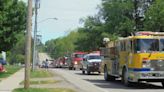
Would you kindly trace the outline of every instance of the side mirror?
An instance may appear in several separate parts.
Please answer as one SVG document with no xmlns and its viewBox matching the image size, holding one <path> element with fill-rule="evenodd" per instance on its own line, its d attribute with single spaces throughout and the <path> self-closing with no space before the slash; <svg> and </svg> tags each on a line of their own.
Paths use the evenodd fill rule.
<svg viewBox="0 0 164 92">
<path fill-rule="evenodd" d="M 86 61 L 85 57 L 84 59 L 83 57 L 83 61 Z"/>
</svg>

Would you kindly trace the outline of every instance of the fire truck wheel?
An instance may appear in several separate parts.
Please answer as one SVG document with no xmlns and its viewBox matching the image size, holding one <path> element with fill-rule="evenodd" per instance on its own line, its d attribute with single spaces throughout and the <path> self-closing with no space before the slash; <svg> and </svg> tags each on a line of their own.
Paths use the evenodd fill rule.
<svg viewBox="0 0 164 92">
<path fill-rule="evenodd" d="M 104 70 L 104 79 L 107 81 L 111 81 L 115 80 L 115 77 L 114 76 L 110 76 L 107 71 L 107 67 L 105 65 Z"/>
<path fill-rule="evenodd" d="M 164 88 L 164 82 L 163 80 L 162 85 Z"/>
<path fill-rule="evenodd" d="M 90 72 L 88 66 L 87 67 L 87 74 L 90 75 Z"/>
<path fill-rule="evenodd" d="M 90 71 L 87 71 L 87 74 L 90 75 Z"/>
<path fill-rule="evenodd" d="M 86 71 L 82 70 L 82 74 L 85 74 L 85 72 Z"/>
<path fill-rule="evenodd" d="M 109 75 L 107 71 L 106 67 L 104 67 L 104 79 L 107 81 L 109 81 Z"/>
<path fill-rule="evenodd" d="M 128 80 L 128 73 L 126 69 L 124 67 L 122 74 L 122 81 L 125 86 L 130 86 L 130 82 Z"/>
<path fill-rule="evenodd" d="M 72 70 L 72 67 L 69 67 L 69 70 Z"/>
</svg>

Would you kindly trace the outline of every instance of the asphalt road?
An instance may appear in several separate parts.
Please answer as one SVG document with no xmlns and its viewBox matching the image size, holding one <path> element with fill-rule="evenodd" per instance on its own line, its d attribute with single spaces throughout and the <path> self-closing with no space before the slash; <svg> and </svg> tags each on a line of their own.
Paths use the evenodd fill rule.
<svg viewBox="0 0 164 92">
<path fill-rule="evenodd" d="M 93 74 L 89 75 L 83 75 L 81 71 L 79 70 L 73 71 L 75 70 L 61 69 L 51 69 L 55 72 L 62 76 L 69 82 L 78 88 L 79 88 L 79 92 L 164 92 L 164 88 L 162 88 L 161 83 L 142 83 L 134 84 L 130 87 L 126 87 L 121 83 L 120 79 L 115 80 L 117 81 L 108 82 L 104 80 L 103 75 L 102 73 L 102 75 L 98 75 L 98 73 Z"/>
<path fill-rule="evenodd" d="M 96 74 L 87 75 L 83 75 L 81 71 L 79 70 L 73 71 L 75 70 L 62 69 L 56 68 L 51 70 L 59 74 L 60 75 L 67 81 L 79 89 L 79 91 L 77 92 L 164 92 L 164 88 L 162 88 L 161 83 L 141 83 L 135 84 L 130 87 L 126 87 L 121 83 L 120 79 L 116 80 L 117 81 L 108 82 L 104 80 L 103 75 L 101 75 L 94 73 Z M 44 60 L 50 57 L 45 53 L 41 53 L 39 54 L 40 60 Z"/>
</svg>

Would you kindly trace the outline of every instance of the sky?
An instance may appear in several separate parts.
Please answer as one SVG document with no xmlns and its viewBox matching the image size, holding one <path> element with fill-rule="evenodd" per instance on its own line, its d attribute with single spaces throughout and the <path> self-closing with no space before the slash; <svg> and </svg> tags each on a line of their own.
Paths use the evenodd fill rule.
<svg viewBox="0 0 164 92">
<path fill-rule="evenodd" d="M 82 26 L 83 25 L 79 23 L 79 19 L 82 18 L 86 18 L 87 16 L 94 15 L 98 12 L 97 5 L 101 4 L 101 0 L 41 0 L 40 4 L 40 8 L 38 11 L 38 22 L 39 22 L 48 18 L 57 18 L 58 20 L 49 19 L 46 21 L 39 23 L 38 24 L 38 34 L 41 35 L 42 35 L 42 42 L 45 43 L 46 41 L 67 35 L 69 31 L 77 28 Z M 26 0 L 22 0 L 26 2 L 28 1 Z M 33 19 L 33 25 L 34 23 L 34 17 Z"/>
</svg>

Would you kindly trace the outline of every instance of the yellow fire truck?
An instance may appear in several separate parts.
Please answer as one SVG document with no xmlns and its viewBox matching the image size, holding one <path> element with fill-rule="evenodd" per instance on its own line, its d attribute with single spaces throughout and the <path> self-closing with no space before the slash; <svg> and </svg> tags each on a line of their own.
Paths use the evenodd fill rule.
<svg viewBox="0 0 164 92">
<path fill-rule="evenodd" d="M 104 78 L 106 81 L 115 80 L 115 78 L 117 78 L 121 77 L 123 83 L 127 86 L 128 86 L 133 82 L 145 81 L 152 82 L 161 82 L 164 88 L 164 33 L 162 32 L 136 32 L 134 36 L 132 36 L 124 38 L 119 38 L 118 40 L 114 41 L 105 40 L 105 48 L 101 48 L 101 56 L 103 56 L 102 64 L 104 72 Z"/>
</svg>

